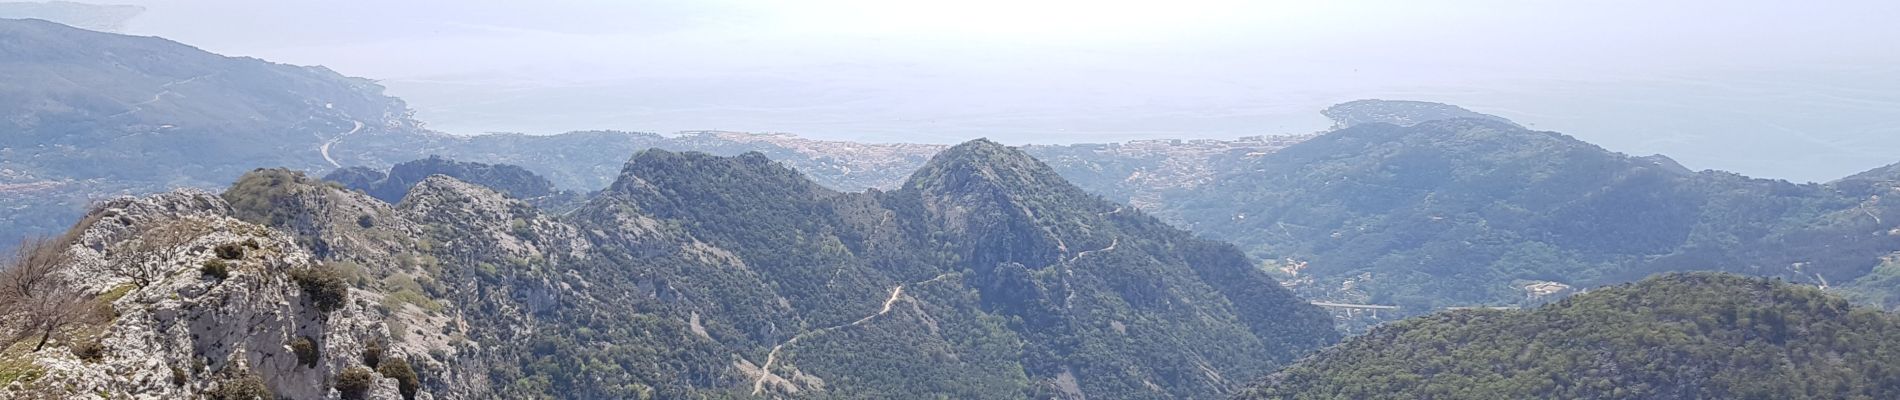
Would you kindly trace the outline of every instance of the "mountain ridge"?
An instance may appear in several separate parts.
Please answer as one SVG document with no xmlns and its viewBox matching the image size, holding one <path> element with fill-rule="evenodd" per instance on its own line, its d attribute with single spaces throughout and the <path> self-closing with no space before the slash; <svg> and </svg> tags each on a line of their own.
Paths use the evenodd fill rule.
<svg viewBox="0 0 1900 400">
<path fill-rule="evenodd" d="M 1816 289 L 1774 280 L 1715 273 L 1677 273 L 1604 288 L 1529 310 L 1471 310 L 1439 313 L 1379 327 L 1271 376 L 1237 399 L 1560 398 L 1640 398 L 1663 399 L 1722 398 L 1885 398 L 1894 396 L 1899 372 L 1886 368 L 1898 362 L 1891 338 L 1900 319 L 1888 313 L 1856 307 Z"/>
<path fill-rule="evenodd" d="M 1553 298 L 1532 288 L 1568 289 L 1635 280 L 1656 272 L 1715 269 L 1815 282 L 1851 280 L 1866 273 L 1895 249 L 1885 238 L 1891 207 L 1839 185 L 1795 184 L 1714 171 L 1689 172 L 1675 164 L 1615 153 L 1559 133 L 1531 131 L 1500 123 L 1458 118 L 1404 127 L 1374 123 L 1334 131 L 1255 159 L 1247 168 L 1220 176 L 1199 192 L 1175 194 L 1156 213 L 1208 237 L 1232 241 L 1261 258 L 1281 261 L 1282 278 L 1296 283 L 1306 296 L 1340 302 L 1402 305 L 1419 312 L 1445 306 L 1533 304 Z"/>
<path fill-rule="evenodd" d="M 390 387 L 418 397 L 737 397 L 752 396 L 882 398 L 937 394 L 963 398 L 1086 397 L 1102 398 L 1203 397 L 1230 393 L 1247 380 L 1339 338 L 1326 314 L 1292 295 L 1229 246 L 1203 240 L 1075 189 L 1026 153 L 983 141 L 942 156 L 939 178 L 982 184 L 937 186 L 923 183 L 895 191 L 835 192 L 758 153 L 729 157 L 651 150 L 630 157 L 616 183 L 570 212 L 554 217 L 494 190 L 436 173 L 421 180 L 395 204 L 287 169 L 257 169 L 216 197 L 186 208 L 234 222 L 189 237 L 243 242 L 235 233 L 270 236 L 290 249 L 246 255 L 245 262 L 272 263 L 280 253 L 304 262 L 289 270 L 245 269 L 245 279 L 292 280 L 305 269 L 332 275 L 351 301 L 305 326 L 324 329 L 314 367 L 243 368 L 247 360 L 290 358 L 272 351 L 231 350 L 203 373 L 186 371 L 182 385 L 102 376 L 67 352 L 0 354 L 47 366 L 11 393 L 124 392 L 183 394 L 256 387 L 280 395 L 326 394 L 333 377 L 374 364 L 356 358 L 371 342 L 408 368 Z M 105 364 L 136 371 L 131 377 L 167 373 L 161 365 L 136 366 L 122 334 L 157 329 L 148 318 L 114 320 L 101 328 Z M 152 263 L 151 252 L 127 250 L 111 265 L 156 267 L 163 286 L 210 283 L 177 264 Z M 159 295 L 134 287 L 119 307 L 137 306 Z M 103 274 L 90 278 L 94 287 L 112 287 L 124 281 Z M 984 236 L 1044 238 L 1026 242 L 968 240 Z M 55 346 L 80 346 L 84 337 L 62 334 Z M 185 310 L 208 310 L 212 305 L 183 303 Z M 242 335 L 242 327 L 229 327 L 219 335 Z M 99 245 L 121 249 L 120 239 Z"/>
</svg>

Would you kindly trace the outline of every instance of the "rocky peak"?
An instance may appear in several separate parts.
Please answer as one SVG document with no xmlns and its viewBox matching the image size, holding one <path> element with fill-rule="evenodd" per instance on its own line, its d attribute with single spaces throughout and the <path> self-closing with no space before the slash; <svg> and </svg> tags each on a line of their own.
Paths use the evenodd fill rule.
<svg viewBox="0 0 1900 400">
<path fill-rule="evenodd" d="M 929 191 L 1001 190 L 1008 192 L 1020 192 L 1048 188 L 1057 188 L 1071 186 L 1049 167 L 1021 150 L 1003 145 L 986 139 L 977 139 L 954 146 L 939 153 L 913 175 L 904 188 Z"/>
<path fill-rule="evenodd" d="M 697 152 L 675 152 L 653 149 L 640 152 L 628 162 L 617 179 L 606 191 L 612 195 L 635 201 L 641 208 L 655 211 L 699 209 L 703 207 L 684 204 L 688 202 L 712 202 L 723 206 L 765 210 L 771 209 L 787 212 L 803 205 L 839 194 L 813 182 L 800 173 L 773 161 L 759 153 L 751 152 L 732 157 L 723 157 Z"/>
<path fill-rule="evenodd" d="M 621 181 L 629 179 L 651 181 L 666 180 L 696 175 L 708 178 L 733 178 L 764 179 L 763 184 L 789 184 L 803 188 L 807 187 L 817 190 L 827 190 L 810 183 L 801 174 L 774 161 L 759 152 L 748 152 L 729 157 L 723 157 L 695 151 L 677 152 L 659 149 L 648 149 L 638 153 L 627 162 L 620 175 Z M 617 181 L 613 187 L 621 187 L 623 182 Z"/>
<path fill-rule="evenodd" d="M 354 241 L 350 238 L 368 228 L 391 223 L 392 210 L 390 205 L 360 192 L 350 191 L 333 182 L 327 182 L 309 178 L 301 172 L 282 169 L 260 169 L 244 175 L 220 196 L 231 204 L 234 216 L 247 221 L 288 231 L 295 235 L 320 257 L 330 257 L 332 244 Z"/>
</svg>

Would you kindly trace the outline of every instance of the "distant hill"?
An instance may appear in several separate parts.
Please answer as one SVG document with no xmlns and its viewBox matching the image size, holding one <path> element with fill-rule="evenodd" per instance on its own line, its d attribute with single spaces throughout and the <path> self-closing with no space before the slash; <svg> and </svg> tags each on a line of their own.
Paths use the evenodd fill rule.
<svg viewBox="0 0 1900 400">
<path fill-rule="evenodd" d="M 1324 109 L 1322 114 L 1333 120 L 1335 129 L 1346 128 L 1369 123 L 1383 123 L 1404 126 L 1410 126 L 1425 122 L 1466 118 L 1481 119 L 1518 126 L 1516 123 L 1501 117 L 1471 111 L 1455 105 L 1418 101 L 1366 99 L 1343 103 Z"/>
<path fill-rule="evenodd" d="M 40 19 L 90 30 L 106 32 L 119 32 L 129 20 L 142 14 L 146 11 L 144 7 L 132 5 L 108 5 L 61 1 L 49 1 L 47 2 L 0 2 L 0 19 Z"/>
<path fill-rule="evenodd" d="M 11 244 L 20 235 L 61 231 L 88 203 L 120 193 L 143 193 L 183 186 L 214 187 L 227 184 L 244 172 L 260 166 L 284 166 L 309 169 L 333 167 L 325 152 L 326 145 L 346 136 L 407 135 L 420 129 L 401 100 L 382 95 L 382 87 L 366 79 L 345 77 L 323 68 L 282 65 L 255 59 L 224 57 L 164 39 L 95 32 L 45 21 L 0 19 L 0 74 L 8 77 L 0 86 L 0 210 L 0 238 Z"/>
<path fill-rule="evenodd" d="M 466 182 L 481 185 L 519 199 L 527 199 L 552 195 L 557 191 L 548 180 L 517 166 L 460 162 L 437 157 L 395 164 L 388 172 L 357 167 L 336 170 L 323 179 L 340 183 L 346 187 L 364 191 L 373 197 L 391 203 L 399 203 L 404 195 L 417 184 L 433 175 L 445 175 Z"/>
<path fill-rule="evenodd" d="M 583 131 L 551 135 L 500 134 L 461 136 L 434 134 L 419 136 L 368 136 L 348 138 L 335 145 L 333 151 L 344 165 L 376 167 L 433 155 L 461 161 L 518 165 L 547 177 L 561 189 L 591 191 L 606 187 L 616 175 L 628 154 L 652 148 L 680 151 L 698 151 L 728 156 L 758 151 L 808 174 L 821 184 L 843 190 L 894 187 L 945 145 L 863 143 L 815 140 L 780 134 L 758 134 L 731 132 L 695 132 L 676 135 L 614 131 Z"/>
<path fill-rule="evenodd" d="M 1524 399 L 1528 398 L 1615 399 L 1889 399 L 1900 395 L 1900 316 L 1854 306 L 1813 288 L 1773 280 L 1709 273 L 1668 275 L 1594 291 L 1530 311 L 1473 310 L 1442 313 L 1383 326 L 1271 376 L 1238 399 Z"/>
<path fill-rule="evenodd" d="M 1859 173 L 1842 179 L 1835 183 L 1857 184 L 1864 183 L 1885 183 L 1900 182 L 1900 163 L 1897 163 Z"/>
<path fill-rule="evenodd" d="M 1630 281 L 1663 271 L 1718 270 L 1837 286 L 1866 275 L 1900 246 L 1893 230 L 1900 219 L 1900 206 L 1877 195 L 1891 189 L 1879 186 L 1816 185 L 1757 179 L 1717 171 L 1691 172 L 1665 159 L 1629 157 L 1565 136 L 1479 119 L 1457 119 L 1402 126 L 1374 122 L 1334 131 L 1222 171 L 1197 190 L 1167 193 L 1152 212 L 1207 237 L 1233 242 L 1263 258 L 1281 260 L 1274 266 L 1305 295 L 1334 301 L 1398 305 L 1417 313 L 1450 306 L 1537 304 L 1568 290 Z"/>
</svg>

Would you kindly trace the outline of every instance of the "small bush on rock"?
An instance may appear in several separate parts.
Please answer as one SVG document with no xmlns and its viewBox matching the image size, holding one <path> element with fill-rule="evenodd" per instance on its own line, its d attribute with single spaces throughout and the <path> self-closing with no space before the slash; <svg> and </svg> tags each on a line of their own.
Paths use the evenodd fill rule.
<svg viewBox="0 0 1900 400">
<path fill-rule="evenodd" d="M 206 398 L 213 400 L 274 400 L 275 397 L 265 384 L 260 376 L 247 371 L 243 371 L 221 380 L 215 388 L 206 393 Z"/>
<path fill-rule="evenodd" d="M 378 367 L 382 359 L 384 351 L 382 343 L 379 339 L 378 341 L 370 341 L 366 346 L 363 352 L 363 363 L 373 368 Z"/>
<path fill-rule="evenodd" d="M 300 363 L 308 367 L 315 367 L 319 359 L 319 350 L 313 340 L 308 337 L 300 337 L 291 341 L 290 347 Z"/>
<path fill-rule="evenodd" d="M 71 351 L 75 356 L 84 361 L 94 363 L 101 361 L 104 357 L 105 353 L 105 347 L 99 340 L 87 340 L 75 343 L 70 346 Z"/>
<path fill-rule="evenodd" d="M 349 286 L 340 273 L 332 268 L 325 266 L 293 271 L 290 276 L 302 289 L 304 293 L 321 312 L 327 313 L 341 308 L 347 304 Z"/>
<path fill-rule="evenodd" d="M 342 372 L 337 376 L 335 387 L 340 393 L 343 400 L 359 400 L 366 399 L 375 386 L 376 375 L 368 369 L 363 367 L 352 367 Z"/>
<path fill-rule="evenodd" d="M 221 259 L 212 259 L 204 262 L 201 266 L 200 271 L 203 276 L 213 278 L 219 280 L 223 280 L 229 278 L 229 263 Z"/>
<path fill-rule="evenodd" d="M 235 260 L 243 258 L 244 254 L 244 248 L 238 244 L 227 243 L 220 245 L 215 248 L 215 253 L 219 259 L 228 260 Z"/>
<path fill-rule="evenodd" d="M 398 380 L 400 392 L 406 400 L 413 400 L 419 388 L 419 377 L 406 360 L 398 358 L 394 359 L 383 360 L 378 368 L 378 372 L 386 377 Z"/>
</svg>

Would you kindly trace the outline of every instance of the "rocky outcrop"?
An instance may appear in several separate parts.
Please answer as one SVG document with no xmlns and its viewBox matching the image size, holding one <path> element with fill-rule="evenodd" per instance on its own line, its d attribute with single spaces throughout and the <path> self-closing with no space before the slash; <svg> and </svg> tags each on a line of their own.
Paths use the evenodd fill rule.
<svg viewBox="0 0 1900 400">
<path fill-rule="evenodd" d="M 294 272 L 324 267 L 289 234 L 231 218 L 229 205 L 216 196 L 201 191 L 184 190 L 141 198 L 126 197 L 108 201 L 89 215 L 68 251 L 74 261 L 69 272 L 112 311 L 110 320 L 63 335 L 67 347 L 97 341 L 100 355 L 88 361 L 69 351 L 43 351 L 31 354 L 31 363 L 44 370 L 36 379 L 15 381 L 0 391 L 0 398 L 188 398 L 235 383 L 234 377 L 255 375 L 278 397 L 305 399 L 339 398 L 332 378 L 345 369 L 364 366 L 363 354 L 371 343 L 401 343 L 387 335 L 388 310 L 379 309 L 373 293 L 350 288 L 349 302 L 334 310 L 321 312 L 292 276 Z M 376 379 L 370 398 L 401 399 L 395 379 Z M 408 358 L 403 346 L 396 346 L 383 359 Z M 141 284 L 130 272 L 146 270 L 148 283 Z M 211 264 L 222 266 L 223 273 L 205 272 Z M 414 398 L 432 398 L 425 389 Z"/>
</svg>

